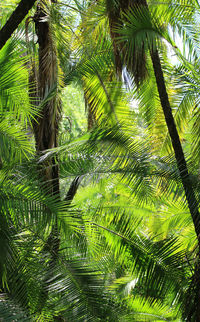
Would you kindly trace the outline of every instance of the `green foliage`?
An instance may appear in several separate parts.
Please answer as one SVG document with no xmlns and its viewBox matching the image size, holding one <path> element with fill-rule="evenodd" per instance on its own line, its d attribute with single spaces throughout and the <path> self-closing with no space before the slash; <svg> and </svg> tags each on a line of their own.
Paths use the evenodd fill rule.
<svg viewBox="0 0 200 322">
<path fill-rule="evenodd" d="M 30 62 L 37 64 L 37 44 L 33 36 L 30 43 L 26 45 L 23 37 L 12 39 L 0 52 L 0 277 L 0 320 L 9 321 L 170 321 L 196 321 L 191 309 L 197 308 L 196 288 L 199 254 L 197 239 L 162 112 L 149 52 L 150 47 L 159 49 L 167 89 L 173 113 L 187 159 L 190 177 L 199 203 L 199 50 L 198 46 L 199 36 L 194 23 L 198 24 L 199 5 L 190 1 L 186 4 L 168 1 L 161 4 L 149 3 L 148 8 L 139 6 L 120 11 L 120 21 L 115 24 L 116 42 L 123 60 L 123 76 L 116 75 L 113 42 L 109 29 L 108 13 L 111 9 L 108 1 L 61 2 L 51 4 L 48 12 L 53 35 L 57 43 L 59 84 L 46 92 L 45 98 L 38 107 L 33 106 L 34 82 L 30 84 Z M 59 147 L 43 152 L 38 155 L 35 150 L 32 129 L 46 102 L 58 95 L 58 87 L 62 103 L 62 114 L 59 132 Z M 42 180 L 43 173 L 53 166 L 59 165 L 60 196 L 48 194 L 48 183 Z M 134 74 L 136 63 L 140 64 L 145 53 L 146 78 L 138 84 Z M 180 62 L 178 66 L 172 66 L 167 57 L 168 44 L 173 49 Z M 171 31 L 181 37 L 185 53 L 177 48 Z M 95 119 L 92 129 L 87 133 L 87 115 L 91 110 Z M 74 198 L 68 199 L 67 195 L 74 182 L 77 183 Z M 10 11 L 9 2 L 0 5 L 4 12 Z M 120 6 L 121 1 L 114 1 L 115 9 Z M 30 33 L 35 34 L 34 29 L 30 28 Z M 29 53 L 23 48 L 27 46 Z"/>
<path fill-rule="evenodd" d="M 82 90 L 76 87 L 75 85 L 71 84 L 65 88 L 62 94 L 62 105 L 63 111 L 62 122 L 60 132 L 61 136 L 61 140 L 63 135 L 63 141 L 67 139 L 67 141 L 69 141 L 79 136 L 86 131 L 87 124 L 86 120 L 86 116 L 84 116 L 85 112 L 84 100 Z"/>
</svg>

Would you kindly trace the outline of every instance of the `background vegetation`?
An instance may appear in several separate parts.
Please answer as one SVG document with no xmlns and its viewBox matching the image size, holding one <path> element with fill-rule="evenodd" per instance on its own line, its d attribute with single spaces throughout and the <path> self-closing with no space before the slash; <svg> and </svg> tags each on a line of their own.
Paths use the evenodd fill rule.
<svg viewBox="0 0 200 322">
<path fill-rule="evenodd" d="M 103 0 L 93 1 L 61 0 L 17 1 L 5 0 L 0 5 L 0 225 L 0 320 L 7 321 L 200 321 L 200 271 L 199 158 L 200 152 L 199 71 L 199 5 L 197 1 L 167 0 L 160 2 L 141 0 Z"/>
</svg>

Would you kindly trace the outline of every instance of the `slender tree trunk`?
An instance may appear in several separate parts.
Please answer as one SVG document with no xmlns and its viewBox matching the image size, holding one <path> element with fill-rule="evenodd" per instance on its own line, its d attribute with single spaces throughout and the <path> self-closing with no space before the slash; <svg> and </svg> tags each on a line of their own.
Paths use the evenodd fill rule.
<svg viewBox="0 0 200 322">
<path fill-rule="evenodd" d="M 186 161 L 185 157 L 178 133 L 169 100 L 167 92 L 159 55 L 157 50 L 155 47 L 154 50 L 150 47 L 150 53 L 152 62 L 157 85 L 159 96 L 165 119 L 171 140 L 175 156 L 178 169 L 185 193 L 186 198 L 190 212 L 193 221 L 195 232 L 197 237 L 198 245 L 199 250 L 194 272 L 189 291 L 187 293 L 185 301 L 185 308 L 184 317 L 189 321 L 194 321 L 200 322 L 200 216 L 198 208 L 198 202 L 196 198 L 195 193 L 192 182 L 190 178 Z M 119 0 L 119 10 L 124 8 L 124 3 L 126 8 L 133 6 L 142 6 L 148 9 L 148 5 L 146 0 L 135 0 L 131 1 L 127 0 Z M 135 73 L 134 69 L 132 73 Z M 135 53 L 133 53 L 134 58 Z"/>
<path fill-rule="evenodd" d="M 3 47 L 8 40 L 19 25 L 23 20 L 33 6 L 36 1 L 37 0 L 21 0 L 19 4 L 10 17 L 6 23 L 2 28 L 0 31 L 0 49 Z"/>
<path fill-rule="evenodd" d="M 186 160 L 184 154 L 176 126 L 172 112 L 167 92 L 163 73 L 158 52 L 158 50 L 150 48 L 150 52 L 155 76 L 161 104 L 170 136 L 172 143 L 174 151 L 178 169 L 179 169 L 180 176 L 184 189 L 188 205 L 192 218 L 198 242 L 199 247 L 200 249 L 200 217 L 198 208 L 198 204 L 190 177 L 188 171 Z M 115 7 L 115 15 L 113 19 L 112 15 L 108 12 L 109 20 L 111 25 L 115 25 L 118 21 L 120 14 L 121 10 L 123 11 L 135 6 L 137 10 L 139 6 L 141 10 L 143 6 L 148 11 L 148 5 L 146 0 L 119 0 L 118 9 L 118 14 Z M 135 80 L 142 79 L 142 75 L 138 75 L 142 73 L 141 68 L 135 67 L 132 71 L 135 77 L 135 72 L 138 74 Z M 133 59 L 135 56 L 135 51 L 137 51 L 137 48 L 133 48 Z M 112 33 L 112 28 L 110 28 L 111 38 L 116 37 Z M 114 53 L 116 50 L 116 44 L 114 39 L 115 46 L 114 47 Z M 117 20 L 115 23 L 113 20 L 117 16 Z M 125 55 L 125 61 L 126 59 L 126 53 Z M 138 61 L 135 62 L 138 63 Z"/>
<path fill-rule="evenodd" d="M 184 189 L 188 205 L 192 218 L 199 245 L 200 247 L 200 219 L 198 207 L 198 203 L 196 198 L 190 177 L 188 171 L 187 165 L 182 147 L 172 112 L 170 105 L 165 83 L 162 69 L 158 52 L 157 50 L 153 51 L 151 49 L 151 57 L 153 65 L 158 90 L 161 104 L 165 118 L 165 119 L 170 136 L 172 143 L 174 151 L 177 164 Z"/>
<path fill-rule="evenodd" d="M 198 246 L 199 248 L 197 261 L 195 265 L 194 273 L 190 287 L 185 299 L 185 310 L 184 314 L 187 320 L 187 321 L 191 321 L 200 322 L 200 219 L 198 207 L 198 203 L 194 191 L 192 182 L 190 178 L 184 154 L 172 112 L 166 88 L 162 69 L 158 52 L 157 50 L 151 50 L 150 52 L 157 84 L 160 100 L 168 129 L 174 150 L 175 156 L 181 179 L 184 189 L 186 198 L 193 222 L 198 242 Z"/>
<path fill-rule="evenodd" d="M 187 164 L 181 143 L 172 112 L 165 84 L 165 82 L 161 64 L 159 55 L 157 49 L 150 49 L 151 58 L 152 62 L 157 85 L 159 96 L 165 119 L 171 140 L 176 160 L 177 166 L 179 170 L 180 177 L 184 188 L 186 198 L 192 219 L 198 243 L 198 254 L 195 265 L 194 272 L 191 283 L 189 289 L 185 295 L 185 298 L 183 299 L 185 306 L 183 314 L 187 321 L 191 321 L 200 322 L 200 216 L 198 208 L 198 202 L 196 198 L 193 186 L 188 170 Z"/>
<path fill-rule="evenodd" d="M 198 207 L 198 202 L 196 198 L 193 186 L 188 170 L 187 164 L 181 143 L 172 112 L 167 92 L 163 73 L 159 55 L 157 49 L 152 50 L 150 47 L 150 53 L 157 85 L 159 96 L 165 119 L 171 140 L 176 160 L 177 166 L 179 170 L 180 177 L 184 188 L 186 198 L 194 226 L 195 232 L 197 237 L 198 247 L 198 253 L 190 286 L 183 300 L 184 304 L 183 317 L 186 318 L 186 321 L 191 321 L 200 322 L 200 215 Z"/>
</svg>

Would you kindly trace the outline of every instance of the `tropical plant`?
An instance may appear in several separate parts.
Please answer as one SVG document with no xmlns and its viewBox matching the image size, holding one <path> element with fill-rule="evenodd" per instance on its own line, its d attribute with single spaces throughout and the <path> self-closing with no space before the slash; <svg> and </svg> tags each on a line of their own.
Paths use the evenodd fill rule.
<svg viewBox="0 0 200 322">
<path fill-rule="evenodd" d="M 0 52 L 0 69 L 1 107 L 0 130 L 1 146 L 0 195 L 1 201 L 0 234 L 0 318 L 6 321 L 18 320 L 61 321 L 167 321 L 199 321 L 199 221 L 198 217 L 199 187 L 198 88 L 198 35 L 194 28 L 199 8 L 197 3 L 167 3 L 107 1 L 89 2 L 46 1 L 37 2 L 26 22 L 25 33 L 21 24 L 12 40 L 7 32 L 7 42 Z M 82 123 L 72 119 L 77 113 L 66 115 L 70 127 L 64 124 L 61 107 L 64 87 L 81 89 L 88 112 L 88 132 L 73 130 L 73 125 Z M 172 66 L 168 60 L 166 40 L 180 59 L 179 66 Z M 181 53 L 171 35 L 171 30 L 182 37 L 182 43 L 186 50 Z M 32 6 L 24 11 L 14 30 Z M 5 33 L 10 19 L 0 31 Z M 62 129 L 70 131 L 69 135 L 63 135 Z"/>
</svg>

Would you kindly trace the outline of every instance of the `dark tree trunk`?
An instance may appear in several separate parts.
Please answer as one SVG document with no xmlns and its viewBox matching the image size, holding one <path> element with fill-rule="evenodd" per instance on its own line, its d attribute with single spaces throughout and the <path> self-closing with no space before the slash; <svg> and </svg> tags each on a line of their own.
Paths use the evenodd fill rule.
<svg viewBox="0 0 200 322">
<path fill-rule="evenodd" d="M 193 186 L 188 170 L 187 164 L 181 143 L 174 119 L 169 101 L 168 94 L 166 89 L 164 77 L 158 51 L 156 48 L 150 48 L 150 53 L 157 85 L 159 96 L 165 119 L 171 140 L 176 160 L 177 165 L 188 205 L 194 226 L 195 232 L 197 237 L 198 247 L 198 253 L 195 265 L 193 276 L 188 291 L 187 291 L 183 300 L 184 305 L 183 316 L 188 321 L 193 321 L 200 322 L 200 216 L 198 206 L 198 202 L 196 198 Z"/>
<path fill-rule="evenodd" d="M 36 12 L 34 16 L 35 28 L 38 39 L 39 50 L 38 48 L 39 68 L 37 74 L 37 87 L 36 91 L 38 96 L 36 100 L 37 104 L 42 104 L 40 114 L 34 124 L 34 131 L 36 150 L 39 155 L 49 149 L 56 148 L 58 145 L 58 134 L 60 115 L 60 101 L 58 97 L 58 67 L 56 47 L 54 41 L 48 14 L 47 13 L 47 0 L 41 0 L 37 7 Z M 60 240 L 58 230 L 58 224 L 57 219 L 52 226 L 51 232 L 47 240 L 43 250 L 49 252 L 50 258 L 48 263 L 47 272 L 42 283 L 37 309 L 41 312 L 48 298 L 48 292 L 46 288 L 49 278 L 51 278 L 58 259 L 60 244 Z M 51 157 L 40 164 L 39 171 L 40 178 L 42 181 L 42 188 L 51 195 L 57 196 L 58 200 L 60 198 L 59 179 L 59 169 L 57 157 Z"/>
<path fill-rule="evenodd" d="M 170 105 L 166 88 L 162 69 L 158 52 L 156 49 L 155 51 L 151 51 L 151 57 L 153 65 L 158 90 L 161 104 L 165 118 L 165 119 L 170 136 L 172 143 L 174 151 L 177 164 L 184 189 L 188 205 L 192 218 L 199 245 L 200 245 L 200 221 L 197 198 L 196 199 L 193 187 L 188 171 L 187 165 L 182 147 L 172 112 Z"/>
<path fill-rule="evenodd" d="M 174 119 L 169 101 L 162 69 L 159 55 L 157 49 L 150 48 L 150 52 L 155 76 L 160 99 L 161 104 L 172 143 L 174 151 L 178 169 L 179 169 L 180 176 L 184 189 L 189 209 L 193 220 L 194 226 L 198 241 L 198 245 L 200 246 L 200 219 L 198 207 L 198 204 L 190 177 L 189 175 L 186 161 L 178 133 Z M 115 17 L 111 13 L 108 12 L 109 19 L 110 21 L 110 25 L 115 25 L 114 18 L 117 17 L 117 24 L 120 14 L 121 10 L 125 11 L 132 7 L 138 9 L 138 7 L 148 10 L 148 5 L 146 0 L 135 0 L 131 1 L 127 0 L 119 0 L 117 10 L 115 9 Z M 143 79 L 143 75 L 139 75 L 138 73 L 143 73 L 139 62 L 139 67 L 137 66 L 131 71 L 135 77 L 136 82 L 141 79 Z M 129 60 L 127 61 L 126 57 L 126 53 L 123 52 L 125 62 L 129 66 Z M 135 51 L 137 52 L 137 48 L 133 48 L 133 59 L 136 56 Z M 115 53 L 116 49 L 116 40 L 114 39 L 115 46 L 113 45 Z M 112 38 L 116 36 L 112 34 L 112 28 L 110 28 L 111 36 Z M 145 63 L 141 54 L 141 58 L 143 65 Z M 136 59 L 136 65 L 138 62 Z"/>
<path fill-rule="evenodd" d="M 37 78 L 37 83 L 38 103 L 43 102 L 50 92 L 53 92 L 53 98 L 49 97 L 42 107 L 40 115 L 34 125 L 34 131 L 37 153 L 40 154 L 48 150 L 58 146 L 58 135 L 60 116 L 60 101 L 57 94 L 58 80 L 58 66 L 56 49 L 49 20 L 46 11 L 46 1 L 44 0 L 37 7 L 36 13 L 34 17 L 36 33 L 37 33 L 39 48 L 39 68 Z M 39 297 L 38 310 L 41 312 L 48 298 L 48 292 L 46 289 L 46 285 L 47 285 L 58 259 L 60 245 L 60 241 L 57 221 L 52 227 L 52 230 L 47 240 L 43 250 L 50 252 L 50 259 L 48 265 L 48 271 L 41 286 L 41 293 Z M 46 191 L 51 194 L 60 198 L 59 181 L 59 173 L 58 160 L 55 158 L 49 158 L 48 160 L 43 162 L 39 170 Z M 81 178 L 82 177 L 77 177 L 72 183 L 65 199 L 67 203 L 71 202 L 78 188 Z"/>
<path fill-rule="evenodd" d="M 171 140 L 175 156 L 178 169 L 185 193 L 186 198 L 190 212 L 193 221 L 195 232 L 197 237 L 198 245 L 198 255 L 196 261 L 194 272 L 190 287 L 183 302 L 185 303 L 185 308 L 184 317 L 188 321 L 200 321 L 200 216 L 198 208 L 198 202 L 196 198 L 195 193 L 192 182 L 190 178 L 186 161 L 176 126 L 169 100 L 167 92 L 163 73 L 159 55 L 157 49 L 149 48 L 158 90 L 159 96 L 165 119 Z M 129 0 L 125 0 L 126 6 L 130 7 L 135 5 L 137 7 L 142 5 L 145 9 L 149 7 L 146 0 L 134 0 L 130 3 Z M 119 0 L 120 7 L 123 11 L 124 8 L 123 1 Z M 133 57 L 135 57 L 135 53 L 133 53 Z M 126 61 L 126 54 L 124 57 Z M 129 63 L 127 61 L 127 66 Z M 135 72 L 133 69 L 133 73 Z M 114 49 L 115 52 L 115 46 Z"/>
<path fill-rule="evenodd" d="M 161 103 L 166 122 L 172 143 L 174 151 L 178 169 L 179 169 L 180 176 L 184 189 L 186 198 L 193 222 L 198 242 L 198 254 L 195 265 L 194 272 L 189 288 L 183 300 L 184 304 L 183 317 L 186 318 L 186 321 L 191 321 L 200 322 L 200 219 L 198 207 L 198 202 L 195 195 L 192 182 L 189 175 L 187 165 L 184 154 L 179 137 L 170 105 L 166 88 L 162 69 L 158 52 L 157 50 L 153 50 L 155 51 L 150 51 L 158 90 Z"/>
<path fill-rule="evenodd" d="M 6 23 L 2 28 L 0 31 L 0 49 L 4 46 L 7 41 L 11 36 L 14 31 L 16 30 L 19 25 L 23 20 L 33 6 L 36 1 L 37 0 L 21 0 L 21 1 Z"/>
</svg>

